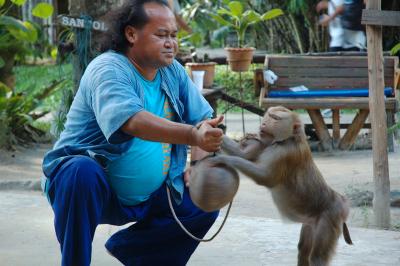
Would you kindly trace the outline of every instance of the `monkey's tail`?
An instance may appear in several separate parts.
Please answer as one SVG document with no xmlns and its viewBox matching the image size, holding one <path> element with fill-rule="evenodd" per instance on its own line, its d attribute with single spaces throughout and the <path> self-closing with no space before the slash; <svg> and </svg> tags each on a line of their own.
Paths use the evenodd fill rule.
<svg viewBox="0 0 400 266">
<path fill-rule="evenodd" d="M 349 231 L 347 226 L 346 223 L 343 223 L 343 235 L 346 243 L 350 245 L 353 245 L 353 243 L 351 239 Z"/>
</svg>

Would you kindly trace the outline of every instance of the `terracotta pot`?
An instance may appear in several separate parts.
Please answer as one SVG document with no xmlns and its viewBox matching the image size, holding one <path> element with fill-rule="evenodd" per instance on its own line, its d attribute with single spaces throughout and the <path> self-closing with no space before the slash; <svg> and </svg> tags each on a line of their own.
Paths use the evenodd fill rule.
<svg viewBox="0 0 400 266">
<path fill-rule="evenodd" d="M 241 72 L 248 71 L 250 65 L 252 61 L 255 48 L 251 47 L 246 47 L 248 48 L 225 48 L 228 54 L 227 55 L 227 62 L 229 63 L 231 70 L 237 72 Z"/>
<path fill-rule="evenodd" d="M 209 162 L 209 158 L 206 159 L 199 161 L 196 165 L 192 167 L 191 173 L 189 179 L 189 193 L 194 204 L 201 209 L 207 212 L 215 211 L 220 209 L 232 201 L 239 187 L 239 175 L 234 169 L 226 165 L 211 166 Z"/>
<path fill-rule="evenodd" d="M 191 71 L 201 71 L 201 70 L 205 71 L 204 81 L 203 83 L 203 87 L 208 88 L 212 87 L 214 79 L 215 69 L 215 65 L 218 64 L 214 62 L 200 63 L 195 63 L 189 62 L 191 63 L 186 63 L 186 65 L 189 69 L 189 74 L 192 78 L 192 74 Z"/>
</svg>

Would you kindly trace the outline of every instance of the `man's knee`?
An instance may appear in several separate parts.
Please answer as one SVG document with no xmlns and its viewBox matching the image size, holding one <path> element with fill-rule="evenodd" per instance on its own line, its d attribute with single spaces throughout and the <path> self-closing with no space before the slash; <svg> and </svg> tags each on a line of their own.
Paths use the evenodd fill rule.
<svg viewBox="0 0 400 266">
<path fill-rule="evenodd" d="M 104 187 L 107 186 L 104 171 L 100 165 L 96 161 L 89 157 L 85 156 L 76 156 L 70 160 L 66 163 L 65 168 L 62 173 L 62 182 L 67 182 L 65 189 L 69 187 L 74 190 L 78 190 L 85 193 L 88 192 L 92 192 L 100 187 Z"/>
</svg>

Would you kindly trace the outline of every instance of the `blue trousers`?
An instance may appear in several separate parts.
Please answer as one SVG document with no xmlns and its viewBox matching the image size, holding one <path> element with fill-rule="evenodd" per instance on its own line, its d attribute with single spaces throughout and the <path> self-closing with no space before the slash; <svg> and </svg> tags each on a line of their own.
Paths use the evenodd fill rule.
<svg viewBox="0 0 400 266">
<path fill-rule="evenodd" d="M 60 244 L 62 255 L 62 265 L 71 265 L 75 266 L 90 265 L 91 259 L 92 241 L 98 224 L 122 225 L 136 220 L 133 225 L 112 235 L 105 245 L 109 252 L 125 265 L 149 265 L 153 266 L 162 265 L 185 265 L 199 243 L 186 235 L 173 218 L 168 203 L 165 184 L 151 195 L 150 199 L 136 206 L 125 206 L 121 204 L 107 182 L 103 168 L 94 160 L 85 156 L 76 156 L 62 164 L 59 168 L 50 178 L 48 194 L 55 216 L 55 229 L 57 238 Z M 173 204 L 175 211 L 182 222 L 196 237 L 203 237 L 215 221 L 219 212 L 206 213 L 202 211 L 192 204 L 187 188 L 184 190 L 183 202 L 179 205 Z"/>
</svg>

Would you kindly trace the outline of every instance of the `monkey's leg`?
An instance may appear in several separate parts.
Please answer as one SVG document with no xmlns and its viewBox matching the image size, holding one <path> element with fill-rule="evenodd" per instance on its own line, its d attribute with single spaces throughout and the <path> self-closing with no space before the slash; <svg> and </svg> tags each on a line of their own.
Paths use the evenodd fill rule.
<svg viewBox="0 0 400 266">
<path fill-rule="evenodd" d="M 313 244 L 313 230 L 312 226 L 304 224 L 303 224 L 301 229 L 300 238 L 298 245 L 298 266 L 309 266 L 310 264 L 310 255 L 312 250 Z"/>
<path fill-rule="evenodd" d="M 320 218 L 317 224 L 314 236 L 314 247 L 311 253 L 310 261 L 312 266 L 324 266 L 328 265 L 335 251 L 336 245 L 341 232 L 341 228 L 342 220 L 334 215 L 329 215 L 325 212 Z"/>
</svg>

